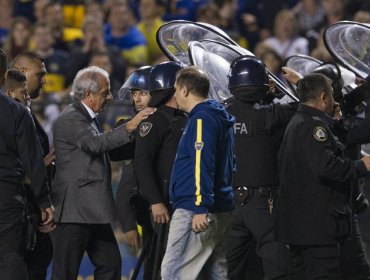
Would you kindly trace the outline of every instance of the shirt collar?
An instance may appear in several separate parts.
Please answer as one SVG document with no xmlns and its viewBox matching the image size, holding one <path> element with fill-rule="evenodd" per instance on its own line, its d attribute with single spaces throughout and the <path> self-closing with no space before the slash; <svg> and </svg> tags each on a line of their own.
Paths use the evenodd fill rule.
<svg viewBox="0 0 370 280">
<path fill-rule="evenodd" d="M 93 119 L 98 115 L 90 108 L 82 101 L 81 102 L 83 106 L 84 106 L 91 117 Z"/>
<path fill-rule="evenodd" d="M 324 117 L 325 115 L 325 113 L 319 110 L 314 107 L 300 103 L 297 111 L 305 112 L 310 114 L 313 115 L 320 117 Z"/>
<path fill-rule="evenodd" d="M 325 122 L 329 125 L 333 125 L 334 122 L 335 124 L 335 120 L 332 117 L 325 113 L 315 108 L 308 105 L 303 104 L 299 104 L 298 111 L 307 113 L 313 116 L 319 117 L 321 120 Z"/>
</svg>

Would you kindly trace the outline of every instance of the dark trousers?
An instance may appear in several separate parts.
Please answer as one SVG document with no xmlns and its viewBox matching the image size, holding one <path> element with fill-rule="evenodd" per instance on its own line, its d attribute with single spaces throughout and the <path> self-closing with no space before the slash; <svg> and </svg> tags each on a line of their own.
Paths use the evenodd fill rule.
<svg viewBox="0 0 370 280">
<path fill-rule="evenodd" d="M 290 263 L 289 272 L 289 280 L 341 280 L 343 279 L 341 274 L 339 262 L 340 250 L 339 245 L 327 246 L 290 246 L 289 251 Z"/>
<path fill-rule="evenodd" d="M 225 243 L 225 248 L 228 267 L 228 278 L 234 280 L 243 278 L 245 274 L 245 279 L 249 279 L 248 271 L 242 271 L 252 262 L 259 264 L 255 257 L 252 257 L 254 253 L 250 253 L 253 249 L 253 240 L 256 239 L 256 253 L 262 259 L 263 267 L 264 279 L 286 279 L 287 273 L 287 252 L 285 247 L 275 240 L 273 232 L 273 216 L 269 213 L 267 201 L 269 197 L 256 194 L 256 195 L 249 199 L 248 203 L 243 206 L 238 206 L 234 211 L 230 230 Z M 254 279 L 258 279 L 258 271 L 251 270 Z"/>
<path fill-rule="evenodd" d="M 23 255 L 25 232 L 25 227 L 23 223 L 18 223 L 18 224 L 10 226 L 3 224 L 0 225 L 0 278 L 3 280 L 28 280 L 26 266 L 23 260 Z"/>
<path fill-rule="evenodd" d="M 340 248 L 340 266 L 344 280 L 361 280 L 370 279 L 370 271 L 369 266 L 363 245 L 360 233 L 358 224 L 357 215 L 354 215 L 352 219 L 352 232 L 351 237 L 342 244 Z"/>
<path fill-rule="evenodd" d="M 54 248 L 54 254 L 51 280 L 73 280 L 77 279 L 80 266 L 85 250 L 90 260 L 95 267 L 94 276 L 95 280 L 121 280 L 121 258 L 118 246 L 110 224 L 78 224 L 60 223 L 51 235 Z"/>
<path fill-rule="evenodd" d="M 53 246 L 50 238 L 48 234 L 37 232 L 37 240 L 36 245 L 34 250 L 25 250 L 24 260 L 26 264 L 28 273 L 28 280 L 41 280 L 46 279 L 47 271 L 48 266 L 51 262 L 53 255 Z"/>
</svg>

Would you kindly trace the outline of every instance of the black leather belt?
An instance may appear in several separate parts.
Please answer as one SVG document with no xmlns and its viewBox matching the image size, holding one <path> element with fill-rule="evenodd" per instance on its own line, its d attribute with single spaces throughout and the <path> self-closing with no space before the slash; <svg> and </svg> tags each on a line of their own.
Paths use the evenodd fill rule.
<svg viewBox="0 0 370 280">
<path fill-rule="evenodd" d="M 241 186 L 234 188 L 236 203 L 237 201 L 240 205 L 244 205 L 248 200 L 249 199 L 257 195 L 261 197 L 270 197 L 271 195 L 275 195 L 277 191 L 277 187 L 276 186 L 268 187 L 256 187 Z"/>
</svg>

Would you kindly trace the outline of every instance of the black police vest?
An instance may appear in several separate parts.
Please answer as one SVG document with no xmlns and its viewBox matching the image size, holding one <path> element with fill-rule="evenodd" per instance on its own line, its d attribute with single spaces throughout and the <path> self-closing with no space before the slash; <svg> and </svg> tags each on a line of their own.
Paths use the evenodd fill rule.
<svg viewBox="0 0 370 280">
<path fill-rule="evenodd" d="M 235 116 L 236 120 L 234 125 L 236 161 L 237 165 L 235 174 L 233 180 L 234 187 L 246 186 L 251 187 L 277 187 L 279 184 L 279 180 L 277 162 L 277 156 L 284 133 L 286 122 L 282 121 L 276 111 L 272 109 L 272 106 L 262 107 L 257 108 L 254 104 L 243 103 L 237 100 L 228 107 L 228 112 Z"/>
</svg>

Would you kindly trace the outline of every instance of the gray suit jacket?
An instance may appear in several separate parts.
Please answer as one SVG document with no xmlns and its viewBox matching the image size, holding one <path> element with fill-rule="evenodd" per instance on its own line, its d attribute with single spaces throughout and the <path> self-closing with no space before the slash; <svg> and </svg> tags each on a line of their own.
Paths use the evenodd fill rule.
<svg viewBox="0 0 370 280">
<path fill-rule="evenodd" d="M 56 157 L 56 174 L 52 188 L 52 201 L 55 208 L 55 221 L 65 223 L 80 223 L 99 224 L 110 223 L 115 220 L 116 215 L 115 206 L 111 186 L 111 173 L 110 164 L 106 152 L 123 144 L 130 141 L 130 137 L 125 125 L 120 126 L 113 130 L 100 134 L 92 119 L 87 111 L 80 101 L 76 102 L 68 106 L 60 115 L 54 125 L 54 142 Z"/>
</svg>

